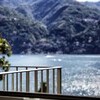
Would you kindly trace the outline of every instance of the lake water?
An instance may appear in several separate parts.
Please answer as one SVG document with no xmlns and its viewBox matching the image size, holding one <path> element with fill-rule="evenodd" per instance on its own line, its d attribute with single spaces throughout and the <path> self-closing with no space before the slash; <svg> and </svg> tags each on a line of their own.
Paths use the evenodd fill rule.
<svg viewBox="0 0 100 100">
<path fill-rule="evenodd" d="M 9 58 L 7 58 L 11 63 L 12 66 L 30 66 L 37 65 L 54 66 L 62 66 L 62 94 L 69 95 L 75 95 L 92 96 L 100 96 L 100 55 L 14 55 Z"/>
</svg>

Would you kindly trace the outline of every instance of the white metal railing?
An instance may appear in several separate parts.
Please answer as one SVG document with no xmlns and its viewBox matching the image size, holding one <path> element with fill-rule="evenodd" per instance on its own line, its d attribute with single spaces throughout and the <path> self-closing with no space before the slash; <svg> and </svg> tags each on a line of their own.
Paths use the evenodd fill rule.
<svg viewBox="0 0 100 100">
<path fill-rule="evenodd" d="M 5 91 L 13 91 L 24 92 L 22 91 L 29 92 L 39 92 L 39 87 L 40 89 L 41 87 L 41 91 L 40 92 L 45 92 L 50 93 L 51 89 L 52 86 L 52 93 L 59 93 L 60 95 L 61 91 L 61 67 L 57 66 L 59 67 L 34 67 L 30 69 L 27 67 L 25 67 L 25 70 L 19 70 L 19 68 L 20 67 L 16 66 L 16 70 L 14 71 L 4 72 L 0 72 L 0 74 L 3 78 L 1 82 L 2 82 L 2 90 Z M 44 87 L 43 83 L 45 82 L 46 84 L 45 88 L 46 90 L 44 91 Z M 39 82 L 41 83 L 40 87 L 39 86 Z M 33 90 L 35 91 L 30 91 Z M 23 82 L 24 80 L 24 84 Z M 9 86 L 10 84 L 10 88 Z"/>
</svg>

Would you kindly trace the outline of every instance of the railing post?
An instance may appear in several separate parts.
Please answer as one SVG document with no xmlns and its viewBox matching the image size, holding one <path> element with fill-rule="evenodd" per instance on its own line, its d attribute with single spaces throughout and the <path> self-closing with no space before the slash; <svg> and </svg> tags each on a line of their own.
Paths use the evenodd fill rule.
<svg viewBox="0 0 100 100">
<path fill-rule="evenodd" d="M 55 69 L 53 69 L 53 93 L 55 93 Z"/>
<path fill-rule="evenodd" d="M 28 70 L 28 67 L 26 67 L 26 70 Z"/>
<path fill-rule="evenodd" d="M 16 73 L 16 91 L 18 91 L 18 73 Z"/>
<path fill-rule="evenodd" d="M 8 74 L 6 74 L 6 88 L 8 92 L 8 84 L 9 86 L 8 81 Z"/>
<path fill-rule="evenodd" d="M 12 91 L 14 91 L 14 72 L 12 75 Z"/>
<path fill-rule="evenodd" d="M 47 93 L 49 93 L 49 69 L 47 69 L 47 74 L 46 72 L 47 80 Z"/>
<path fill-rule="evenodd" d="M 16 67 L 16 71 L 18 71 L 18 67 Z"/>
<path fill-rule="evenodd" d="M 18 73 L 16 73 L 16 91 L 18 91 Z M 18 67 L 16 67 L 16 71 L 18 71 Z"/>
<path fill-rule="evenodd" d="M 34 72 L 34 83 L 35 81 L 34 86 L 35 92 L 39 91 L 38 90 L 38 71 L 36 69 Z"/>
<path fill-rule="evenodd" d="M 3 92 L 5 89 L 5 75 L 3 75 Z"/>
<path fill-rule="evenodd" d="M 41 92 L 43 92 L 43 70 L 41 70 Z"/>
<path fill-rule="evenodd" d="M 60 94 L 61 94 L 61 81 L 62 83 L 61 79 L 62 81 L 61 76 L 61 68 L 58 68 L 57 71 L 57 93 Z"/>
<path fill-rule="evenodd" d="M 20 72 L 20 93 L 22 90 L 22 72 Z"/>
<path fill-rule="evenodd" d="M 26 72 L 26 92 L 29 92 L 30 90 L 30 77 L 29 72 Z"/>
</svg>

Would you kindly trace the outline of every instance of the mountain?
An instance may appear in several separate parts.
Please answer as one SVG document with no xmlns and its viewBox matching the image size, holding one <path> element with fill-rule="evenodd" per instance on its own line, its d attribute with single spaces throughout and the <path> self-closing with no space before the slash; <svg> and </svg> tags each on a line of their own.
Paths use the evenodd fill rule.
<svg viewBox="0 0 100 100">
<path fill-rule="evenodd" d="M 15 10 L 0 6 L 0 32 L 2 33 L 3 37 L 7 39 L 11 45 L 13 50 L 14 55 L 15 54 L 28 53 L 33 53 L 37 50 L 38 53 L 37 47 L 36 49 L 35 46 L 37 44 L 38 46 L 38 42 L 43 39 L 47 37 L 46 36 L 48 33 L 48 31 L 45 25 L 40 22 L 39 22 L 35 20 L 31 20 L 16 12 Z M 33 49 L 35 48 L 35 50 Z"/>
<path fill-rule="evenodd" d="M 75 0 L 1 0 L 0 3 L 1 5 L 12 8 L 19 12 L 20 13 L 21 13 L 26 16 L 30 17 L 34 19 L 34 17 L 39 20 L 43 20 L 41 19 L 46 16 L 50 11 L 54 11 L 51 9 L 55 9 L 56 10 L 60 7 L 64 5 L 65 5 L 65 3 L 69 4 L 70 3 Z"/>
<path fill-rule="evenodd" d="M 29 0 L 28 2 L 24 0 L 22 4 L 21 1 L 23 0 L 20 0 L 18 5 L 14 6 L 10 6 L 10 12 L 11 14 L 12 10 L 17 13 L 19 20 L 15 21 L 11 21 L 7 20 L 5 26 L 0 27 L 0 31 L 3 31 L 7 35 L 3 35 L 13 44 L 14 52 L 15 53 L 47 53 L 76 54 L 100 54 L 100 34 L 99 36 L 100 30 L 100 11 L 96 9 L 92 9 L 80 3 L 73 0 L 39 0 L 35 1 Z M 16 15 L 9 15 L 6 19 L 13 18 L 16 20 Z M 2 3 L 3 7 L 7 5 L 3 3 Z M 7 16 L 8 12 L 6 14 L 4 10 L 5 16 Z M 35 25 L 35 27 L 33 23 L 37 23 Z M 17 31 L 17 32 L 14 31 L 18 30 Z M 22 16 L 21 18 L 19 17 Z M 18 24 L 19 26 L 16 25 Z M 10 38 L 13 37 L 12 39 Z"/>
<path fill-rule="evenodd" d="M 29 14 L 27 13 L 30 13 L 30 15 L 34 15 L 32 16 L 39 20 L 43 22 L 44 22 L 44 19 L 49 16 L 53 16 L 51 15 L 53 14 L 58 10 L 60 10 L 58 9 L 64 6 L 64 5 L 68 5 L 74 2 L 74 0 L 35 0 L 37 1 L 33 0 L 33 2 L 32 0 L 30 4 L 29 2 L 25 4 L 23 3 L 16 7 L 16 10 L 19 12 L 24 14 L 25 16 Z"/>
<path fill-rule="evenodd" d="M 64 0 L 65 1 L 57 0 L 41 0 L 43 1 L 39 2 L 38 3 L 34 8 L 33 13 L 34 11 L 34 17 L 39 20 L 46 24 L 48 28 L 49 32 L 49 40 L 52 45 L 50 50 L 56 53 L 60 53 L 77 54 L 94 54 L 99 53 L 100 49 L 99 45 L 100 39 L 99 32 L 100 28 L 98 22 L 99 24 L 100 18 L 100 11 L 96 9 L 92 9 L 87 7 L 84 5 L 74 1 L 70 1 Z M 41 5 L 43 6 L 40 6 Z"/>
<path fill-rule="evenodd" d="M 42 20 L 46 18 L 47 16 L 51 16 L 58 10 L 60 9 L 58 8 L 64 7 L 62 6 L 69 5 L 71 3 L 73 3 L 73 0 L 42 0 L 38 2 L 34 5 L 35 4 L 31 5 L 31 6 L 33 10 L 33 13 L 34 17 L 38 19 L 38 20 Z"/>
</svg>

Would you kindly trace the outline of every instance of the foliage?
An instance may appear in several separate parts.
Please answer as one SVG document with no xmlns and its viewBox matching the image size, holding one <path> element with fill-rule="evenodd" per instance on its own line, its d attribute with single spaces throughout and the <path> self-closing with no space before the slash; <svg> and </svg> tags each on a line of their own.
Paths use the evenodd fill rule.
<svg viewBox="0 0 100 100">
<path fill-rule="evenodd" d="M 9 70 L 10 65 L 9 61 L 6 60 L 5 56 L 6 56 L 10 57 L 12 53 L 11 47 L 7 40 L 1 37 L 3 36 L 0 36 L 0 37 L 0 54 L 4 54 L 3 55 L 0 59 L 0 67 L 2 67 L 2 70 L 7 71 Z M 0 35 L 1 35 L 1 34 L 0 33 Z"/>
</svg>

